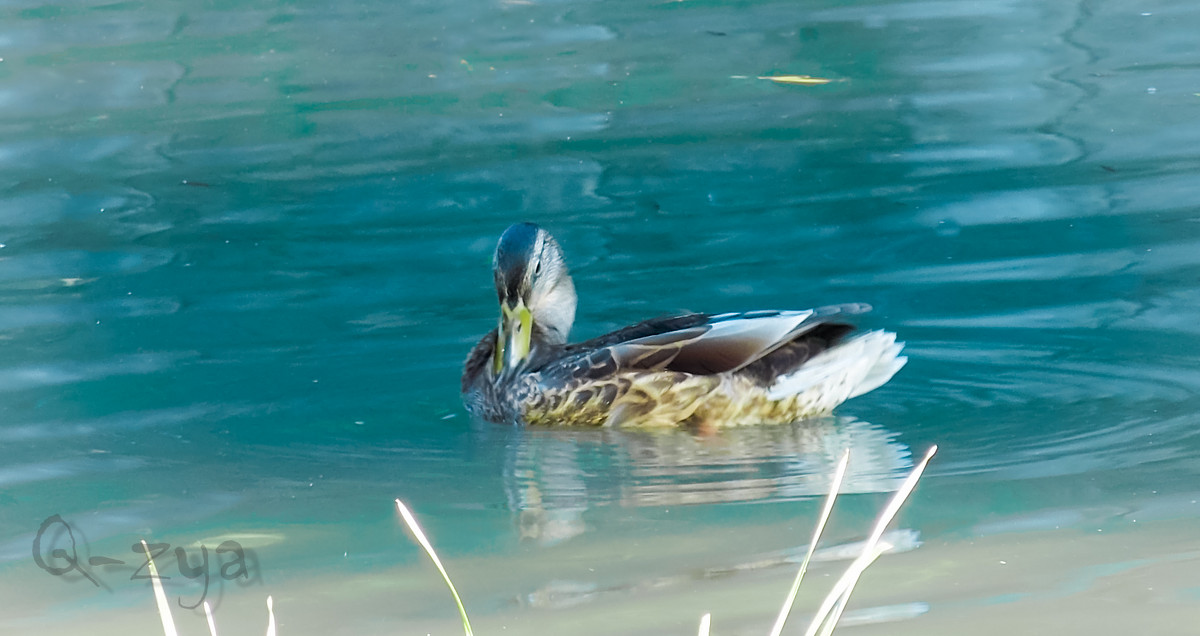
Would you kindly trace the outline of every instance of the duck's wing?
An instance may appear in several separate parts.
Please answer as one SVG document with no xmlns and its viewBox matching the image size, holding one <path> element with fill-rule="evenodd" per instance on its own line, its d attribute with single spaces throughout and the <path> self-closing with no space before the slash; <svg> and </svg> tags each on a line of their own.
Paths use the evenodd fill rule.
<svg viewBox="0 0 1200 636">
<path fill-rule="evenodd" d="M 578 343 L 568 345 L 563 348 L 563 353 L 568 355 L 584 352 L 588 352 L 646 337 L 653 336 L 704 325 L 714 317 L 709 314 L 700 314 L 696 313 L 676 316 L 654 318 L 630 325 L 598 337 Z"/>
<path fill-rule="evenodd" d="M 853 328 L 830 321 L 843 314 L 863 312 L 866 306 L 852 305 L 801 311 L 764 311 L 710 316 L 701 314 L 648 321 L 585 343 L 565 348 L 555 363 L 547 366 L 542 373 L 581 379 L 600 379 L 622 371 L 667 370 L 702 375 L 744 371 L 767 381 L 782 373 L 793 370 L 812 356 L 829 347 Z"/>
<path fill-rule="evenodd" d="M 464 394 L 470 389 L 480 375 L 491 362 L 496 343 L 498 329 L 492 329 L 473 347 L 464 364 L 463 374 L 461 380 L 461 390 Z"/>
</svg>

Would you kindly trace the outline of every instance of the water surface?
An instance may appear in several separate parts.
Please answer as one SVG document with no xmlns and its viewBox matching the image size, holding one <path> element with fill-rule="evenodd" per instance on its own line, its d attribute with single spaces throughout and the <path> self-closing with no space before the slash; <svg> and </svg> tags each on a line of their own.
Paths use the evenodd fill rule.
<svg viewBox="0 0 1200 636">
<path fill-rule="evenodd" d="M 0 9 L 0 597 L 5 633 L 158 633 L 149 589 L 130 546 L 142 538 L 183 548 L 193 567 L 208 550 L 210 588 L 176 570 L 167 592 L 184 605 L 213 599 L 222 629 L 260 629 L 263 599 L 273 594 L 282 634 L 454 633 L 457 620 L 437 577 L 399 525 L 391 501 L 401 496 L 419 513 L 486 633 L 691 633 L 701 612 L 714 612 L 719 633 L 762 632 L 772 619 L 842 449 L 852 449 L 851 474 L 827 544 L 856 542 L 917 455 L 936 442 L 942 449 L 899 524 L 898 547 L 864 583 L 854 630 L 1028 631 L 1030 619 L 1066 634 L 1118 627 L 1155 612 L 1142 631 L 1189 633 L 1177 617 L 1195 604 L 1197 506 L 1200 316 L 1200 97 L 1193 51 L 1200 9 L 1173 3 L 985 1 L 680 3 L 582 2 L 390 3 L 367 0 L 350 4 L 249 2 L 8 4 Z M 563 243 L 581 298 L 575 337 L 585 338 L 655 314 L 871 303 L 862 326 L 899 332 L 911 362 L 892 382 L 821 421 L 695 437 L 685 432 L 519 430 L 470 422 L 458 401 L 458 372 L 468 349 L 496 320 L 489 264 L 498 233 L 518 219 L 542 223 Z M 56 513 L 71 526 L 80 555 L 127 560 L 54 577 L 36 565 L 30 551 L 39 526 Z M 246 576 L 220 577 L 217 546 L 232 539 L 248 551 Z M 801 606 L 813 608 L 845 552 L 831 554 Z M 762 79 L 786 74 L 831 79 L 826 85 L 796 85 Z M 178 609 L 185 630 L 201 633 L 202 616 Z M 45 536 L 65 546 L 59 523 Z"/>
</svg>

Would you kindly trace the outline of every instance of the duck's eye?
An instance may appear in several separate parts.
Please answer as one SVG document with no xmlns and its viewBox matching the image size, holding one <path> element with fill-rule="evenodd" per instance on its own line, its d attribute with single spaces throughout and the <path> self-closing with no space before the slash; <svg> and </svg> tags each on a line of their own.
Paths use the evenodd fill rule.
<svg viewBox="0 0 1200 636">
<path fill-rule="evenodd" d="M 534 271 L 534 275 L 537 276 L 541 275 L 542 269 L 542 262 L 539 260 L 535 265 Z"/>
</svg>

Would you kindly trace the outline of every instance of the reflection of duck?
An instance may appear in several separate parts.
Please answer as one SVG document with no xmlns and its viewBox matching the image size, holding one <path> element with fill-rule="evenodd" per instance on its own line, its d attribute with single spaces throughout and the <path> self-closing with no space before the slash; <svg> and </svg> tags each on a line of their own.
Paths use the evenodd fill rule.
<svg viewBox="0 0 1200 636">
<path fill-rule="evenodd" d="M 501 307 L 500 325 L 477 344 L 466 362 L 462 383 L 465 404 L 472 413 L 493 421 L 534 424 L 654 426 L 683 424 L 698 427 L 787 422 L 823 414 L 842 402 L 884 384 L 906 362 L 892 333 L 876 331 L 845 340 L 852 327 L 835 320 L 866 309 L 860 305 L 829 307 L 805 311 L 763 311 L 723 315 L 695 314 L 648 320 L 578 344 L 566 344 L 574 318 L 577 298 L 559 245 L 545 230 L 528 223 L 510 226 L 499 239 L 494 258 L 494 280 Z"/>
<path fill-rule="evenodd" d="M 896 433 L 851 417 L 830 417 L 772 426 L 743 427 L 719 430 L 715 435 L 699 436 L 680 430 L 540 429 L 493 429 L 484 432 L 493 438 L 488 445 L 505 448 L 504 487 L 518 522 L 520 537 L 551 545 L 585 532 L 586 511 L 599 507 L 673 507 L 684 505 L 805 499 L 824 496 L 843 452 L 850 449 L 850 459 L 841 494 L 885 492 L 895 490 L 912 463 L 908 447 L 896 440 Z"/>
</svg>

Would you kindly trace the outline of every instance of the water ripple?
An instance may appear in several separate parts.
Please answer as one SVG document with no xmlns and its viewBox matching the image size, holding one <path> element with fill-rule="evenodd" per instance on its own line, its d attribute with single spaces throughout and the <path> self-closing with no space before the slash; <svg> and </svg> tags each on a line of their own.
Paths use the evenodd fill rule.
<svg viewBox="0 0 1200 636">
<path fill-rule="evenodd" d="M 77 361 L 58 363 L 34 364 L 0 368 L 0 392 L 12 392 L 44 387 L 83 383 L 107 377 L 123 375 L 144 375 L 159 372 L 170 366 L 195 355 L 191 353 L 175 352 L 158 352 L 114 356 L 100 361 Z"/>
</svg>

